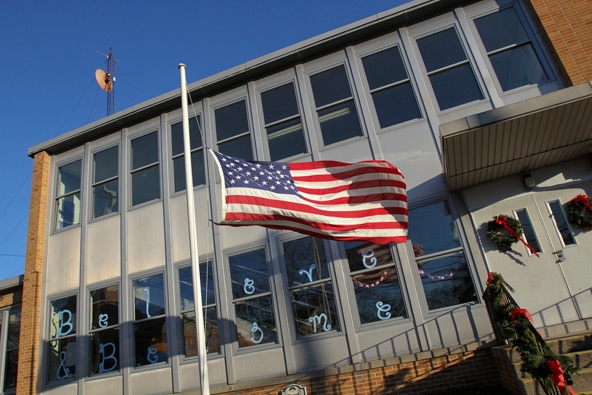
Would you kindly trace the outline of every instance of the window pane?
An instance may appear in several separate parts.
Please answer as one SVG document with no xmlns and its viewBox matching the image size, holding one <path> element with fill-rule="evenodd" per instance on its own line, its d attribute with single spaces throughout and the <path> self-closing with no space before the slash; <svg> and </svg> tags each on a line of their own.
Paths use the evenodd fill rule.
<svg viewBox="0 0 592 395">
<path fill-rule="evenodd" d="M 457 34 L 454 28 L 449 28 L 445 30 L 417 40 L 417 43 L 427 71 L 430 72 L 446 66 L 466 60 L 467 58 Z"/>
<path fill-rule="evenodd" d="M 347 241 L 345 244 L 346 254 L 348 261 L 350 272 L 374 268 L 392 264 L 393 260 L 389 245 L 378 245 L 365 242 Z"/>
<path fill-rule="evenodd" d="M 519 44 L 529 40 L 520 20 L 512 7 L 480 18 L 474 21 L 480 36 L 487 51 L 488 52 L 514 44 Z"/>
<path fill-rule="evenodd" d="M 304 138 L 302 124 L 299 116 L 298 118 L 278 124 L 274 126 L 267 128 L 268 143 L 272 162 L 276 161 L 294 156 L 295 155 L 307 152 L 306 144 Z"/>
<path fill-rule="evenodd" d="M 266 296 L 242 302 L 235 303 L 237 336 L 239 347 L 246 347 L 261 344 L 277 342 L 277 335 L 274 317 L 272 301 L 270 296 Z"/>
<path fill-rule="evenodd" d="M 134 323 L 135 343 L 135 366 L 140 366 L 167 361 L 167 345 L 166 324 L 165 317 L 162 318 L 144 321 L 138 323 Z"/>
<path fill-rule="evenodd" d="M 542 252 L 540 247 L 533 227 L 526 209 L 521 210 L 517 210 L 516 213 L 521 224 L 524 232 L 525 237 L 527 242 L 535 252 Z"/>
<path fill-rule="evenodd" d="M 431 310 L 455 305 L 475 301 L 476 295 L 464 255 L 463 251 L 459 251 L 448 255 L 418 262 L 418 268 L 429 309 Z"/>
<path fill-rule="evenodd" d="M 203 159 L 204 151 L 202 150 L 192 152 L 191 157 L 193 184 L 195 186 L 205 184 L 205 174 L 204 157 Z M 186 189 L 185 180 L 185 167 L 184 156 L 173 159 L 174 173 L 175 192 L 181 191 Z"/>
<path fill-rule="evenodd" d="M 245 101 L 243 100 L 236 103 L 215 110 L 215 116 L 217 140 L 220 141 L 249 131 L 248 120 Z"/>
<path fill-rule="evenodd" d="M 236 158 L 240 158 L 246 160 L 254 160 L 251 145 L 250 135 L 246 135 L 238 138 L 219 144 L 218 145 L 219 152 Z"/>
<path fill-rule="evenodd" d="M 58 199 L 57 204 L 57 215 L 56 213 L 57 224 L 56 228 L 61 229 L 73 225 L 80 224 L 80 193 L 75 194 L 69 195 Z"/>
<path fill-rule="evenodd" d="M 442 111 L 468 102 L 484 99 L 469 63 L 459 66 L 430 76 L 430 80 L 440 108 Z"/>
<path fill-rule="evenodd" d="M 171 125 L 172 149 L 172 155 L 175 156 L 184 153 L 183 126 L 183 122 L 179 122 Z M 193 150 L 202 146 L 201 133 L 200 135 L 198 124 L 200 118 L 198 115 L 197 119 L 194 117 L 189 119 L 190 150 Z"/>
<path fill-rule="evenodd" d="M 14 310 L 9 312 L 8 334 L 6 346 L 7 349 L 14 349 L 19 347 L 20 332 L 21 314 L 21 310 Z"/>
<path fill-rule="evenodd" d="M 135 302 L 135 320 L 153 317 L 164 314 L 165 312 L 165 307 L 163 283 L 163 275 L 159 274 L 134 281 L 133 285 Z"/>
<path fill-rule="evenodd" d="M 93 187 L 93 218 L 97 218 L 114 212 L 118 212 L 118 186 L 119 182 L 118 178 L 113 180 Z"/>
<path fill-rule="evenodd" d="M 398 47 L 394 47 L 362 58 L 362 61 L 368 82 L 369 86 L 371 90 L 408 78 Z"/>
<path fill-rule="evenodd" d="M 288 280 L 290 287 L 296 286 L 323 279 L 326 279 L 330 277 L 323 240 L 310 237 L 306 237 L 285 243 L 283 243 L 283 247 Z"/>
<path fill-rule="evenodd" d="M 208 354 L 215 353 L 219 353 L 220 349 L 220 343 L 216 308 L 208 308 L 204 309 L 205 315 L 205 331 L 206 337 L 205 341 L 206 345 L 206 350 Z M 197 356 L 197 341 L 195 315 L 194 312 L 189 312 L 182 314 L 184 341 L 184 353 L 186 357 L 190 357 Z"/>
<path fill-rule="evenodd" d="M 347 102 L 318 111 L 318 115 L 322 133 L 324 144 L 327 145 L 354 137 L 363 135 L 355 105 L 353 101 Z"/>
<path fill-rule="evenodd" d="M 5 367 L 4 386 L 4 390 L 16 388 L 18 367 L 18 350 L 13 350 L 6 353 Z"/>
<path fill-rule="evenodd" d="M 110 329 L 97 331 L 90 333 L 90 366 L 91 374 L 98 374 L 113 371 L 119 371 L 119 329 L 117 328 Z"/>
<path fill-rule="evenodd" d="M 395 267 L 388 267 L 390 268 L 367 272 L 360 275 L 354 275 L 354 287 L 360 320 L 362 324 L 385 320 L 398 317 L 407 317 L 406 311 L 398 278 Z"/>
<path fill-rule="evenodd" d="M 160 185 L 159 166 L 157 165 L 139 171 L 132 174 L 132 205 L 136 205 L 160 198 Z"/>
<path fill-rule="evenodd" d="M 575 244 L 575 240 L 570 230 L 565 217 L 559 201 L 553 201 L 549 203 L 555 224 L 560 234 L 565 245 L 570 245 Z"/>
<path fill-rule="evenodd" d="M 202 302 L 203 306 L 216 304 L 214 282 L 213 277 L 212 262 L 200 264 L 200 278 L 202 293 Z M 193 295 L 192 267 L 186 267 L 179 270 L 181 307 L 181 311 L 194 310 Z"/>
<path fill-rule="evenodd" d="M 372 96 L 376 110 L 379 119 L 380 127 L 383 128 L 407 121 L 413 119 L 421 118 L 421 116 L 411 84 L 407 82 L 403 84 L 373 93 Z"/>
<path fill-rule="evenodd" d="M 270 292 L 266 255 L 265 250 L 261 249 L 251 252 L 233 256 L 229 258 L 232 285 L 233 297 L 238 298 L 254 295 L 264 292 Z"/>
<path fill-rule="evenodd" d="M 266 124 L 281 120 L 299 113 L 293 83 L 289 83 L 277 88 L 261 93 L 261 97 L 263 108 L 264 119 Z"/>
<path fill-rule="evenodd" d="M 340 329 L 336 312 L 335 299 L 332 284 L 330 282 L 308 287 L 303 287 L 291 291 L 291 295 L 293 308 L 298 334 L 302 336 L 310 335 L 316 333 L 326 332 Z"/>
<path fill-rule="evenodd" d="M 118 169 L 119 165 L 118 156 L 118 149 L 120 149 L 116 146 L 111 148 L 104 150 L 94 154 L 94 174 L 93 183 L 95 183 L 114 177 L 118 175 Z"/>
<path fill-rule="evenodd" d="M 315 74 L 310 77 L 315 103 L 317 108 L 352 96 L 347 75 L 344 66 L 343 65 Z"/>
<path fill-rule="evenodd" d="M 418 257 L 454 248 L 461 247 L 458 232 L 453 220 L 451 211 L 447 202 L 438 202 L 438 203 L 414 209 L 409 211 L 409 228 L 408 237 L 412 242 L 415 256 Z"/>
<path fill-rule="evenodd" d="M 76 336 L 64 339 L 56 340 L 48 342 L 49 347 L 48 352 L 48 380 L 49 382 L 67 379 L 75 376 L 76 370 Z"/>
<path fill-rule="evenodd" d="M 119 324 L 118 323 L 118 288 L 117 284 L 112 286 L 100 289 L 90 292 L 91 306 L 91 328 L 93 330 Z"/>
<path fill-rule="evenodd" d="M 71 296 L 69 297 L 53 301 L 50 304 L 50 314 L 51 318 L 50 327 L 50 336 L 52 339 L 70 335 L 76 335 L 76 323 L 77 313 L 76 304 L 77 296 Z"/>
<path fill-rule="evenodd" d="M 150 164 L 158 162 L 158 135 L 156 131 L 132 140 L 131 141 L 132 171 Z"/>
<path fill-rule="evenodd" d="M 501 52 L 490 56 L 491 62 L 500 83 L 504 91 L 510 90 L 522 86 L 537 83 L 548 78 L 531 44 L 527 44 L 522 46 Z"/>
<path fill-rule="evenodd" d="M 58 172 L 58 191 L 57 196 L 61 196 L 75 191 L 80 189 L 81 171 L 81 160 L 78 160 L 69 164 L 59 167 Z"/>
</svg>

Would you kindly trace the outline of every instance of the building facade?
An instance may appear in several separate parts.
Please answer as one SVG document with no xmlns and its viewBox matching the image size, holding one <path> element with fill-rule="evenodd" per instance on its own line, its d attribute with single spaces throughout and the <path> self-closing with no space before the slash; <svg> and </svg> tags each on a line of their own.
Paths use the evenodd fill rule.
<svg viewBox="0 0 592 395">
<path fill-rule="evenodd" d="M 370 386 L 373 381 L 421 393 L 417 378 L 431 368 L 435 373 L 472 358 L 493 385 L 492 360 L 480 349 L 495 337 L 481 296 L 489 271 L 501 272 L 515 288 L 517 301 L 531 312 L 538 328 L 592 319 L 591 234 L 568 223 L 564 205 L 575 196 L 592 194 L 591 152 L 592 68 L 591 10 L 586 1 L 415 1 L 287 48 L 189 85 L 191 150 L 210 386 L 216 393 L 258 389 L 270 394 L 289 382 L 303 382 L 311 393 L 367 393 L 387 390 Z M 180 95 L 176 90 L 30 148 L 29 155 L 35 159 L 16 384 L 17 393 L 179 393 L 199 390 L 182 142 Z M 409 242 L 386 246 L 315 239 L 288 231 L 217 226 L 220 182 L 206 147 L 243 159 L 286 162 L 320 160 L 357 161 L 379 159 L 394 163 L 406 177 L 409 208 Z M 540 257 L 518 244 L 503 254 L 486 237 L 486 224 L 498 213 L 518 218 L 527 229 L 526 237 Z M 455 347 L 461 350 L 458 362 L 436 354 Z M 388 370 L 408 363 L 408 373 Z M 427 379 L 433 390 L 445 387 Z"/>
</svg>

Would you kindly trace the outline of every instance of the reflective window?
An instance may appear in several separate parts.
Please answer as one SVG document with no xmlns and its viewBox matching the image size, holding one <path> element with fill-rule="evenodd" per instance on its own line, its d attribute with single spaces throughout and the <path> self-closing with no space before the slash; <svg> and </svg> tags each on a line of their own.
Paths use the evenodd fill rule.
<svg viewBox="0 0 592 395">
<path fill-rule="evenodd" d="M 568 224 L 560 202 L 557 200 L 547 202 L 554 223 L 557 231 L 561 238 L 562 242 L 564 246 L 576 244 L 575 238 L 570 229 Z"/>
<path fill-rule="evenodd" d="M 524 234 L 525 239 L 532 249 L 536 252 L 541 252 L 541 249 L 533 227 L 527 211 L 526 209 L 515 210 L 516 215 L 522 226 Z"/>
<path fill-rule="evenodd" d="M 417 101 L 400 54 L 398 47 L 393 47 L 371 55 L 363 57 L 362 61 L 369 87 L 381 128 L 383 128 L 421 117 Z"/>
<path fill-rule="evenodd" d="M 331 331 L 338 331 L 340 327 L 337 313 L 335 297 L 323 240 L 309 237 L 283 243 L 283 250 L 293 311 L 297 330 L 299 336 L 304 336 Z"/>
<path fill-rule="evenodd" d="M 92 203 L 92 218 L 97 218 L 101 216 L 119 211 L 119 187 L 118 173 L 119 171 L 119 147 L 115 146 L 105 150 L 93 154 Z"/>
<path fill-rule="evenodd" d="M 265 126 L 271 160 L 276 161 L 307 152 L 301 119 L 294 89 L 294 84 L 292 82 L 261 93 L 261 97 Z"/>
<path fill-rule="evenodd" d="M 20 335 L 21 309 L 12 309 L 8 315 L 8 332 L 6 344 L 5 370 L 4 377 L 4 391 L 16 388 L 17 381 L 18 361 L 18 356 Z"/>
<path fill-rule="evenodd" d="M 227 155 L 247 160 L 254 160 L 251 144 L 249 123 L 245 99 L 232 104 L 215 110 L 215 117 L 218 151 Z"/>
<path fill-rule="evenodd" d="M 409 230 L 408 237 L 411 242 L 428 307 L 431 310 L 476 301 L 476 295 L 466 259 L 460 242 L 460 238 L 448 202 L 439 202 L 426 206 L 409 210 Z"/>
<path fill-rule="evenodd" d="M 58 181 L 56 197 L 56 229 L 61 229 L 72 225 L 76 225 L 80 223 L 80 200 L 81 196 L 80 192 L 81 186 L 81 159 L 71 163 L 58 167 Z"/>
<path fill-rule="evenodd" d="M 135 366 L 140 366 L 158 363 L 167 361 L 168 350 L 167 343 L 165 308 L 165 297 L 163 281 L 163 274 L 158 274 L 133 281 L 134 306 L 134 324 L 133 322 L 135 345 Z"/>
<path fill-rule="evenodd" d="M 220 337 L 218 325 L 217 313 L 212 262 L 209 262 L 200 264 L 200 277 L 204 317 L 206 350 L 208 354 L 220 352 Z M 194 301 L 193 294 L 193 288 L 192 267 L 186 267 L 179 270 L 180 294 L 180 307 L 183 331 L 184 345 L 184 353 L 186 357 L 198 356 L 197 349 L 198 349 Z"/>
<path fill-rule="evenodd" d="M 204 159 L 204 152 L 202 144 L 202 140 L 199 126 L 201 122 L 199 115 L 198 117 L 189 119 L 190 149 L 192 169 L 193 186 L 202 185 L 206 183 Z M 174 192 L 185 190 L 186 186 L 185 173 L 183 127 L 182 121 L 171 125 L 172 154 L 174 177 Z"/>
<path fill-rule="evenodd" d="M 266 254 L 264 249 L 254 251 L 229 257 L 230 272 L 232 284 L 233 303 L 236 317 L 235 323 L 237 334 L 238 346 L 242 348 L 261 344 L 277 342 L 277 333 L 274 315 L 274 308 L 270 288 Z"/>
<path fill-rule="evenodd" d="M 537 83 L 548 78 L 546 73 L 524 28 L 514 8 L 508 8 L 474 20 L 475 24 L 501 86 L 504 91 L 510 90 L 518 87 Z"/>
<path fill-rule="evenodd" d="M 452 27 L 439 32 L 417 40 L 417 44 L 439 106 L 440 110 L 445 110 L 471 101 L 484 99 L 476 78 L 455 28 Z"/>
<path fill-rule="evenodd" d="M 381 245 L 353 241 L 345 242 L 345 246 L 351 278 L 355 292 L 360 322 L 364 324 L 392 319 L 399 317 L 406 318 L 407 314 L 398 276 L 389 245 Z"/>
<path fill-rule="evenodd" d="M 156 131 L 131 140 L 131 184 L 132 206 L 160 198 L 160 176 L 158 146 L 158 134 Z"/>
<path fill-rule="evenodd" d="M 75 377 L 76 371 L 76 345 L 77 341 L 76 337 L 77 331 L 77 296 L 71 296 L 50 302 L 50 315 L 49 326 L 48 359 L 47 380 L 50 382 L 55 381 L 59 381 Z"/>
<path fill-rule="evenodd" d="M 347 74 L 344 66 L 340 65 L 331 69 L 310 76 L 310 78 L 316 109 L 323 139 L 324 145 L 328 145 L 354 137 L 363 135 L 357 111 L 352 94 Z"/>
<path fill-rule="evenodd" d="M 89 332 L 90 344 L 90 374 L 96 374 L 120 370 L 119 341 L 119 294 L 117 284 L 96 290 L 90 292 L 90 316 L 91 328 Z"/>
</svg>

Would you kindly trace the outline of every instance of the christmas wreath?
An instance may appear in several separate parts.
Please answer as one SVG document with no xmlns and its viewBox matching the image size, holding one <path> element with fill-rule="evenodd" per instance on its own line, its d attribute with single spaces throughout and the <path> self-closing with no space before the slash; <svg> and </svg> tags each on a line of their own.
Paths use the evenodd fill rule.
<svg viewBox="0 0 592 395">
<path fill-rule="evenodd" d="M 568 214 L 568 220 L 575 226 L 584 228 L 588 230 L 592 228 L 592 213 L 591 198 L 585 195 L 580 194 L 568 202 L 566 209 Z"/>
<path fill-rule="evenodd" d="M 488 229 L 487 236 L 495 243 L 498 248 L 498 251 L 503 252 L 511 250 L 511 245 L 520 240 L 520 237 L 523 233 L 522 225 L 517 219 L 503 215 L 498 215 L 488 222 Z"/>
</svg>

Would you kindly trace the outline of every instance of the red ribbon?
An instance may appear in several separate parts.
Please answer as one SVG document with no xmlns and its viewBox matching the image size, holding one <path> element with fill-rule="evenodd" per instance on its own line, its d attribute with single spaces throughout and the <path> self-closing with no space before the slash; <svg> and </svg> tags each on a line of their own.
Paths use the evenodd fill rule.
<svg viewBox="0 0 592 395">
<path fill-rule="evenodd" d="M 516 308 L 513 311 L 512 309 L 511 315 L 512 323 L 514 323 L 517 315 L 521 315 L 526 318 L 531 320 L 533 323 L 534 325 L 534 321 L 532 316 L 526 309 Z"/>
<path fill-rule="evenodd" d="M 549 360 L 545 362 L 553 374 L 552 379 L 555 384 L 559 389 L 563 395 L 565 395 L 564 389 L 566 386 L 572 395 L 577 395 L 570 387 L 566 385 L 564 376 L 564 372 L 560 365 L 560 363 L 557 359 L 556 361 Z"/>
<path fill-rule="evenodd" d="M 488 275 L 488 280 L 487 278 L 486 286 L 490 286 L 493 280 L 493 275 L 495 274 L 494 272 L 490 272 Z"/>
<path fill-rule="evenodd" d="M 507 217 L 503 216 L 500 220 L 500 218 L 496 218 L 495 222 L 500 225 L 503 225 L 508 232 L 522 242 L 525 246 L 529 248 L 532 253 L 539 257 L 539 256 L 528 243 L 527 243 L 516 233 L 508 226 L 506 221 Z"/>
<path fill-rule="evenodd" d="M 580 194 L 571 200 L 569 201 L 572 202 L 580 202 L 580 201 L 592 211 L 592 206 L 589 204 L 587 203 L 590 201 L 590 197 Z"/>
</svg>

